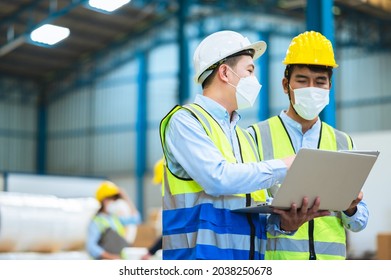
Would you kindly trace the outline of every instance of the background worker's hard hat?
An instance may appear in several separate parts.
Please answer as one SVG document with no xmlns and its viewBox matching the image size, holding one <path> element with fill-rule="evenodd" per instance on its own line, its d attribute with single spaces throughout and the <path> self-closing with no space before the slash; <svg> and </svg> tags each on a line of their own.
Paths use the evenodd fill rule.
<svg viewBox="0 0 391 280">
<path fill-rule="evenodd" d="M 333 48 L 331 43 L 325 36 L 318 32 L 312 31 L 307 31 L 293 38 L 287 50 L 285 60 L 284 58 L 283 64 L 287 65 L 292 64 L 298 64 L 317 65 L 328 66 L 334 68 L 338 67 L 335 61 L 334 56 Z"/>
<path fill-rule="evenodd" d="M 163 173 L 163 159 L 161 159 L 155 163 L 154 170 L 153 183 L 156 184 L 160 184 L 162 183 Z"/>
<path fill-rule="evenodd" d="M 267 46 L 264 41 L 259 41 L 251 44 L 248 38 L 236 32 L 227 30 L 225 31 L 220 31 L 207 36 L 199 45 L 195 51 L 193 58 L 193 62 L 195 70 L 195 75 L 194 79 L 196 83 L 202 84 L 205 79 L 212 73 L 212 70 L 205 71 L 211 66 L 223 59 L 238 52 L 251 49 L 254 50 L 253 60 L 255 60 L 261 56 L 265 51 Z"/>
<path fill-rule="evenodd" d="M 117 186 L 113 183 L 109 181 L 105 181 L 101 183 L 96 192 L 96 199 L 100 202 L 101 202 L 106 198 L 120 194 L 119 187 Z"/>
</svg>

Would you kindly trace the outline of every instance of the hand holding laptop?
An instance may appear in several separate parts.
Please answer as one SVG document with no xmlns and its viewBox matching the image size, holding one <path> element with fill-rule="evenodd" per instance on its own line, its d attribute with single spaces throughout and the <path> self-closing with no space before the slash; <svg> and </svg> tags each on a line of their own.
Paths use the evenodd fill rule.
<svg viewBox="0 0 391 280">
<path fill-rule="evenodd" d="M 354 215 L 357 209 L 356 206 L 357 208 L 357 206 L 363 198 L 363 193 L 361 190 L 357 198 L 354 200 L 352 202 L 348 209 L 344 211 L 346 215 L 350 216 Z"/>
<path fill-rule="evenodd" d="M 347 213 L 354 213 L 355 207 L 360 200 L 359 194 L 371 170 L 379 155 L 379 151 L 330 151 L 314 149 L 309 149 L 301 148 L 297 154 L 277 192 L 273 196 L 271 203 L 263 203 L 232 210 L 236 212 L 251 213 L 278 213 L 272 210 L 277 208 L 287 211 L 282 213 L 289 213 L 292 204 L 296 204 L 296 209 L 302 207 L 303 197 L 308 197 L 309 204 L 313 204 L 310 209 L 317 206 L 315 200 L 316 196 L 321 198 L 320 204 L 318 208 L 322 210 L 339 211 L 344 211 Z M 287 165 L 291 164 L 288 159 Z M 305 215 L 308 214 L 304 208 Z"/>
<path fill-rule="evenodd" d="M 290 209 L 286 210 L 275 208 L 273 209 L 273 213 L 280 215 L 280 228 L 283 230 L 288 232 L 297 230 L 300 226 L 309 221 L 315 218 L 331 215 L 331 212 L 326 210 L 319 210 L 320 203 L 320 199 L 318 196 L 315 200 L 312 206 L 309 209 L 309 202 L 308 197 L 304 197 L 300 208 L 297 208 L 297 204 L 293 203 Z M 352 201 L 352 202 L 348 209 L 344 211 L 347 215 L 351 216 L 356 212 L 356 208 L 359 203 L 363 198 L 363 192 L 361 191 L 356 199 Z"/>
<path fill-rule="evenodd" d="M 306 222 L 318 217 L 326 216 L 330 215 L 330 211 L 324 210 L 319 210 L 320 203 L 320 199 L 318 196 L 315 200 L 312 206 L 310 208 L 308 197 L 303 197 L 302 204 L 299 208 L 295 203 L 292 203 L 291 208 L 287 210 L 280 209 L 276 208 L 273 208 L 273 213 L 280 215 L 280 228 L 285 231 L 294 231 L 298 229 L 302 225 Z"/>
</svg>

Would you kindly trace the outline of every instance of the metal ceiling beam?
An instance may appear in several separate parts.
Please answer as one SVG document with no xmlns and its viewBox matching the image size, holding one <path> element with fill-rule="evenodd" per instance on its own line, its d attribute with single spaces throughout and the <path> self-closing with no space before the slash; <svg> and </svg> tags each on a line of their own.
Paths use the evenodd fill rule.
<svg viewBox="0 0 391 280">
<path fill-rule="evenodd" d="M 368 15 L 361 11 L 350 9 L 342 5 L 340 10 L 341 16 L 336 18 L 335 24 L 338 31 L 335 35 L 336 37 L 336 45 L 342 47 L 363 47 L 372 52 L 375 50 L 380 51 L 384 50 L 389 51 L 391 48 L 391 17 L 387 20 L 380 19 L 372 15 Z"/>
<path fill-rule="evenodd" d="M 160 9 L 160 18 L 155 21 L 149 23 L 150 25 L 144 27 L 138 32 L 125 35 L 122 39 L 115 41 L 103 50 L 94 53 L 90 53 L 72 67 L 64 71 L 63 70 L 52 73 L 41 81 L 48 84 L 58 78 L 81 69 L 85 59 L 92 60 L 96 60 L 103 56 L 107 51 L 107 49 L 114 49 L 129 42 L 130 35 L 134 39 L 144 37 L 144 32 L 159 25 L 168 20 L 175 12 L 172 7 L 173 1 L 163 0 L 133 0 L 130 4 L 136 8 L 147 9 L 156 12 L 154 9 Z M 246 5 L 238 1 L 233 1 L 225 2 L 220 0 L 215 2 L 215 6 L 208 4 L 208 7 L 213 9 L 216 15 L 223 15 L 224 13 L 233 9 L 237 11 L 244 9 L 251 14 L 258 15 L 260 11 L 270 11 L 275 9 L 277 2 L 270 0 L 259 1 L 254 9 L 256 1 L 244 1 Z M 294 33 L 298 33 L 297 26 L 288 31 L 277 25 L 266 23 L 259 25 L 253 23 L 250 18 L 245 17 L 241 22 L 239 29 L 246 30 L 251 30 L 257 32 L 264 32 L 271 31 L 271 34 L 276 34 L 290 36 Z M 75 84 L 85 84 L 92 79 L 96 78 L 95 74 L 102 75 L 116 66 L 111 67 L 106 66 L 97 73 L 90 73 L 87 78 L 84 76 L 83 80 Z M 205 22 L 209 19 L 210 14 L 198 17 L 190 14 L 187 18 L 187 23 L 196 22 Z M 197 0 L 189 1 L 190 5 L 204 5 L 206 1 Z M 78 5 L 88 1 L 73 0 L 73 5 Z M 61 10 L 65 14 L 70 11 L 70 6 Z M 111 65 L 117 65 L 125 62 L 116 61 Z M 194 12 L 193 6 L 188 8 Z M 178 1 L 173 4 L 179 5 L 180 1 Z M 42 0 L 33 2 L 39 4 Z M 60 17 L 58 13 L 53 16 Z M 189 41 L 192 38 L 186 37 Z M 166 16 L 169 18 L 164 18 Z M 202 32 L 202 27 L 200 33 Z"/>
<path fill-rule="evenodd" d="M 66 70 L 59 71 L 48 77 L 45 81 L 45 83 L 55 82 L 72 73 L 78 73 L 82 70 L 83 66 L 87 60 L 98 60 L 103 57 L 107 53 L 109 49 L 113 50 L 120 49 L 131 40 L 135 41 L 143 36 L 147 36 L 148 32 L 155 28 L 164 26 L 165 22 L 172 20 L 173 16 L 176 12 L 175 10 L 169 10 L 159 15 L 154 21 L 151 21 L 149 26 L 144 26 L 138 30 L 133 30 L 131 34 L 125 34 L 121 39 L 110 44 L 105 49 L 91 54 L 87 57 L 83 57 L 83 60 L 74 64 L 74 67 Z M 135 58 L 134 52 L 128 52 L 124 55 L 118 56 L 109 64 L 95 70 L 97 71 L 87 73 L 78 76 L 73 83 L 68 85 L 62 89 L 57 89 L 55 94 L 51 95 L 49 102 L 53 102 L 70 91 L 77 87 L 83 86 L 89 83 L 93 80 L 115 69 L 129 61 Z M 165 39 L 156 38 L 147 44 L 143 44 L 138 50 L 141 51 L 149 51 L 152 46 L 165 43 Z"/>
<path fill-rule="evenodd" d="M 13 39 L 8 43 L 0 47 L 0 57 L 1 57 L 7 54 L 15 49 L 20 46 L 27 42 L 28 39 L 27 39 L 25 35 L 21 36 L 17 37 L 19 38 Z"/>
<path fill-rule="evenodd" d="M 26 28 L 24 33 L 20 34 L 15 34 L 13 38 L 9 38 L 9 41 L 4 45 L 0 47 L 0 57 L 10 52 L 24 43 L 27 42 L 33 43 L 30 38 L 29 35 L 31 31 L 40 26 L 45 24 L 50 23 L 59 18 L 67 14 L 75 8 L 88 2 L 88 0 L 69 0 L 70 4 L 65 7 L 55 11 L 48 10 L 48 16 L 43 20 L 34 24 L 31 20 L 26 24 Z M 12 27 L 12 22 L 16 20 L 22 13 L 26 12 L 30 12 L 33 14 L 34 9 L 38 8 L 40 3 L 46 0 L 40 0 L 29 3 L 31 4 L 22 6 L 22 8 L 17 11 L 0 22 L 0 26 L 3 25 L 11 25 Z"/>
</svg>

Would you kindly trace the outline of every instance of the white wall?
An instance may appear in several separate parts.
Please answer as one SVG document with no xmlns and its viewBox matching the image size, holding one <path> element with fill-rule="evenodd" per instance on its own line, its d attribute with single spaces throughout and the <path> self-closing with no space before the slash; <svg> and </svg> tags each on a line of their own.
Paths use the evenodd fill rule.
<svg viewBox="0 0 391 280">
<path fill-rule="evenodd" d="M 91 197 L 95 197 L 96 190 L 104 179 L 102 178 L 77 177 L 69 176 L 41 175 L 17 173 L 9 173 L 7 175 L 6 182 L 2 182 L 7 186 L 5 191 L 18 193 L 39 194 L 53 195 L 62 198 Z M 4 189 L 4 185 L 0 189 Z"/>
<path fill-rule="evenodd" d="M 366 252 L 377 252 L 377 233 L 391 232 L 391 205 L 390 201 L 391 195 L 391 184 L 388 176 L 391 171 L 391 146 L 388 144 L 391 143 L 391 131 L 381 131 L 372 133 L 357 133 L 351 135 L 358 149 L 369 150 L 379 150 L 380 154 L 378 159 L 369 176 L 363 188 L 364 196 L 364 201 L 367 203 L 370 215 L 369 221 L 366 229 L 358 233 L 349 233 L 349 243 L 350 253 L 354 256 L 359 257 Z"/>
<path fill-rule="evenodd" d="M 339 104 L 337 124 L 340 130 L 354 132 L 391 130 L 391 119 L 391 98 L 389 88 L 389 84 L 391 61 L 391 56 L 390 52 L 369 52 L 365 49 L 344 48 L 339 51 L 340 56 L 336 59 L 339 66 L 335 71 L 335 97 Z M 368 71 L 370 66 L 370 74 Z"/>
<path fill-rule="evenodd" d="M 139 211 L 142 212 L 144 220 L 145 222 L 148 218 L 148 215 L 153 211 L 162 207 L 162 198 L 161 187 L 152 183 L 152 177 L 150 173 L 149 176 L 145 176 L 144 185 L 143 194 L 144 196 L 143 207 L 141 210 L 137 204 L 137 192 L 136 179 L 132 176 L 111 176 L 109 179 L 126 190 L 130 198 L 136 205 Z"/>
</svg>

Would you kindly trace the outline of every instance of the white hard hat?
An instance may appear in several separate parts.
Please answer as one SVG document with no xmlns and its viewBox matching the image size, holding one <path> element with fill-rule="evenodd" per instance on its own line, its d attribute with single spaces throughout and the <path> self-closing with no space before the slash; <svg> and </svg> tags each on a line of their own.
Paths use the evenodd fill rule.
<svg viewBox="0 0 391 280">
<path fill-rule="evenodd" d="M 251 44 L 247 37 L 243 36 L 237 32 L 225 30 L 223 31 L 216 32 L 208 36 L 200 43 L 195 51 L 193 58 L 193 62 L 195 70 L 195 75 L 194 79 L 196 83 L 202 84 L 207 77 L 211 74 L 213 70 L 206 71 L 209 67 L 223 59 L 238 52 L 251 49 L 254 50 L 253 60 L 255 60 L 261 56 L 265 51 L 267 46 L 264 41 L 259 41 Z"/>
</svg>

